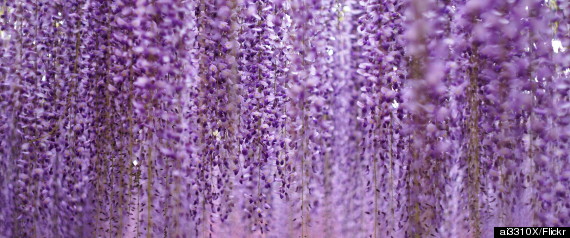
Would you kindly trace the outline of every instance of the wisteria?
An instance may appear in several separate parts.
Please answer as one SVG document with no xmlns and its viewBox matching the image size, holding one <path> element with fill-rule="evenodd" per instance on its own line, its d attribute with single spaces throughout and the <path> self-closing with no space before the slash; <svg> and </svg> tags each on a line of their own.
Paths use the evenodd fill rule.
<svg viewBox="0 0 570 238">
<path fill-rule="evenodd" d="M 0 237 L 456 237 L 493 237 L 493 226 L 570 227 L 570 9 L 569 0 L 125 0 L 0 0 Z"/>
</svg>

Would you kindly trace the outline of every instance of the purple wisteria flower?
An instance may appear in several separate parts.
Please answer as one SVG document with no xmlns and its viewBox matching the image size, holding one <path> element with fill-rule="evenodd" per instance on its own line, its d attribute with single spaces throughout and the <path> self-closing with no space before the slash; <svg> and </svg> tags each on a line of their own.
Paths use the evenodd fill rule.
<svg viewBox="0 0 570 238">
<path fill-rule="evenodd" d="M 570 226 L 570 79 L 570 2 L 561 0 L 258 0 L 1 0 L 0 5 L 0 237 L 481 237 L 493 237 L 493 226 L 551 227 Z"/>
</svg>

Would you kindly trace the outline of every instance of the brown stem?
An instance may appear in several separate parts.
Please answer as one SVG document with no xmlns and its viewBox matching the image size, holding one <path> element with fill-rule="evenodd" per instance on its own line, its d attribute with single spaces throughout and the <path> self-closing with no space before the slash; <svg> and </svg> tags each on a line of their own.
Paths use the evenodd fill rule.
<svg viewBox="0 0 570 238">
<path fill-rule="evenodd" d="M 478 48 L 475 44 L 470 60 L 473 66 L 469 71 L 469 82 L 470 84 L 468 94 L 470 114 L 469 123 L 469 143 L 468 158 L 469 178 L 470 191 L 469 196 L 472 224 L 474 231 L 474 237 L 481 237 L 480 223 L 479 206 L 480 180 L 480 147 L 479 128 L 478 124 L 479 120 L 479 109 L 478 86 L 479 60 L 477 54 Z"/>
</svg>

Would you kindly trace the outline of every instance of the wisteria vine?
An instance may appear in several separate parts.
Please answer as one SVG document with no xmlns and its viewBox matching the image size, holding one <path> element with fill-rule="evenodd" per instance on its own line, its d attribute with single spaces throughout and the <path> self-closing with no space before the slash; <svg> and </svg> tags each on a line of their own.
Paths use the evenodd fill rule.
<svg viewBox="0 0 570 238">
<path fill-rule="evenodd" d="M 0 237 L 492 237 L 495 226 L 570 226 L 570 2 L 562 0 L 258 0 L 1 0 L 0 13 Z"/>
</svg>

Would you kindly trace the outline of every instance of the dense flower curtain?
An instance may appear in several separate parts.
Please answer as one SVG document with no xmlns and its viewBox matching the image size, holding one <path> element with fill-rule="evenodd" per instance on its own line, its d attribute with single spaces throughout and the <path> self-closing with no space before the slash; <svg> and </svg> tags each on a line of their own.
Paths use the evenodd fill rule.
<svg viewBox="0 0 570 238">
<path fill-rule="evenodd" d="M 570 226 L 570 2 L 562 0 L 117 0 L 0 0 L 0 237 L 492 237 L 494 226 Z"/>
</svg>

